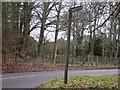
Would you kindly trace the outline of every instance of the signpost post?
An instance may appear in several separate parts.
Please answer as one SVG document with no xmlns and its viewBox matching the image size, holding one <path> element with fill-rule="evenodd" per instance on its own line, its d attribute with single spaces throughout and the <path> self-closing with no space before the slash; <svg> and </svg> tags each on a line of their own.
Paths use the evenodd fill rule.
<svg viewBox="0 0 120 90">
<path fill-rule="evenodd" d="M 67 54 L 65 66 L 64 79 L 64 83 L 67 84 L 68 78 L 68 68 L 69 60 L 70 46 L 70 39 L 71 29 L 71 25 L 72 13 L 82 10 L 83 7 L 82 6 L 79 6 L 71 8 L 69 10 L 69 23 L 68 30 L 67 43 Z"/>
</svg>

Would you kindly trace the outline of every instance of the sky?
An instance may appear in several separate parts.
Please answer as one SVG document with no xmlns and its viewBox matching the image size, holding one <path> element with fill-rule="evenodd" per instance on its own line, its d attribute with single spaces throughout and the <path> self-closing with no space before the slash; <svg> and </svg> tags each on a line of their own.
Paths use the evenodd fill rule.
<svg viewBox="0 0 120 90">
<path fill-rule="evenodd" d="M 44 36 L 48 38 L 45 38 L 51 42 L 54 41 L 55 33 L 55 29 L 56 28 L 48 27 L 47 30 L 52 31 L 54 31 L 54 32 L 49 32 L 45 30 L 44 35 Z M 40 28 L 36 28 L 38 29 L 34 29 L 30 34 L 33 38 L 34 36 L 34 39 L 38 41 L 39 40 Z M 65 35 L 65 31 L 60 31 L 58 34 L 58 39 L 62 38 L 61 37 L 65 39 L 67 39 Z M 67 11 L 68 13 L 68 8 L 63 8 L 65 9 L 62 9 L 60 14 L 64 14 L 63 13 Z M 56 11 L 51 11 L 50 15 L 54 16 L 53 17 L 57 14 Z M 47 21 L 46 19 L 46 23 L 49 23 L 48 19 Z M 40 9 L 38 9 L 39 10 L 40 12 Z M 43 11 L 41 11 L 41 12 L 42 12 Z M 61 15 L 61 16 L 62 16 L 63 15 Z M 48 36 L 46 36 L 46 35 L 47 35 Z"/>
<path fill-rule="evenodd" d="M 46 39 L 50 41 L 50 42 L 54 41 L 55 34 L 55 28 L 53 28 L 49 27 L 48 29 L 47 27 L 47 30 L 54 31 L 54 32 L 51 32 L 45 31 L 44 35 Z M 34 30 L 29 34 L 33 37 L 34 37 L 34 39 L 38 41 L 39 39 L 40 28 L 38 28 Z M 61 37 L 65 39 L 66 41 L 67 39 L 66 32 L 64 31 L 60 31 L 58 35 L 58 39 L 62 38 Z M 109 16 L 107 15 L 105 16 L 100 18 L 99 22 L 99 26 L 103 21 L 104 23 L 104 20 Z M 64 8 L 62 12 L 66 12 L 64 11 L 68 12 L 68 8 Z M 55 15 L 56 15 L 56 12 L 52 11 L 52 14 Z M 88 35 L 89 34 L 86 30 L 84 34 Z M 101 31 L 104 32 L 104 28 L 101 28 Z M 109 25 L 109 23 L 106 24 Z M 71 39 L 73 38 L 72 36 Z M 49 22 L 48 20 L 47 22 Z M 106 12 L 107 12 L 107 11 L 106 10 Z M 108 31 L 107 30 L 107 32 L 108 32 Z"/>
<path fill-rule="evenodd" d="M 55 33 L 56 32 L 51 32 L 45 31 L 44 36 L 45 34 L 45 37 L 48 37 L 46 39 L 51 42 L 54 41 Z M 33 30 L 30 34 L 30 36 L 34 37 L 34 38 L 37 42 L 39 39 L 39 37 L 40 29 L 37 29 Z M 66 33 L 64 32 L 59 32 L 58 37 L 59 40 L 61 37 L 65 39 L 66 39 L 66 38 L 64 34 Z M 48 36 L 46 36 L 46 35 L 47 35 Z"/>
</svg>

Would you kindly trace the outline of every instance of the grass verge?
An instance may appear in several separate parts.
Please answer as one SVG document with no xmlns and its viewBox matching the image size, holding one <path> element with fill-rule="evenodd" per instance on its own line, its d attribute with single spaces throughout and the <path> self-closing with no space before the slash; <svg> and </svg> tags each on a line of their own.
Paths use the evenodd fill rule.
<svg viewBox="0 0 120 90">
<path fill-rule="evenodd" d="M 75 90 L 79 88 L 79 89 L 84 90 L 119 90 L 118 87 L 118 77 L 120 80 L 120 77 L 116 76 L 71 76 L 67 79 L 69 80 L 68 84 L 64 84 L 63 81 L 64 83 L 64 79 L 62 78 L 58 78 L 51 80 L 44 84 L 39 85 L 37 88 L 59 88 L 63 89 L 70 88 Z"/>
</svg>

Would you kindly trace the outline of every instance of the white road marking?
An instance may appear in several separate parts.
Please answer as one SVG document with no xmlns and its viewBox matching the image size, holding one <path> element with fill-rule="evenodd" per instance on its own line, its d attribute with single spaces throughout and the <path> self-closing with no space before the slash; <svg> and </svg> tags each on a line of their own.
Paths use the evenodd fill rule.
<svg viewBox="0 0 120 90">
<path fill-rule="evenodd" d="M 24 76 L 16 76 L 12 77 L 0 78 L 1 79 L 8 79 L 19 78 L 28 77 L 37 76 L 35 75 L 28 75 Z"/>
</svg>

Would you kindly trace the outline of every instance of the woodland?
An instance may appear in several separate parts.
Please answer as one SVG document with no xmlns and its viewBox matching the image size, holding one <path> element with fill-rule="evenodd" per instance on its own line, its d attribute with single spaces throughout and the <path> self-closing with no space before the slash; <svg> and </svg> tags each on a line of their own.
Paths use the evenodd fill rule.
<svg viewBox="0 0 120 90">
<path fill-rule="evenodd" d="M 35 67 L 34 71 L 42 67 L 41 71 L 47 68 L 54 68 L 56 64 L 64 65 L 65 64 L 67 49 L 67 39 L 69 19 L 69 9 L 74 7 L 81 6 L 83 7 L 82 10 L 72 13 L 71 28 L 70 50 L 69 57 L 70 55 L 69 62 L 72 65 L 78 65 L 86 67 L 89 66 L 103 66 L 102 68 L 106 66 L 117 66 L 120 59 L 120 2 L 42 2 L 37 0 L 34 2 L 2 2 L 2 64 L 3 72 L 15 72 L 22 67 L 21 71 L 24 70 L 30 69 L 29 66 L 32 68 Z M 43 63 L 50 63 L 54 64 L 53 67 L 45 64 L 44 69 L 42 66 Z"/>
</svg>

